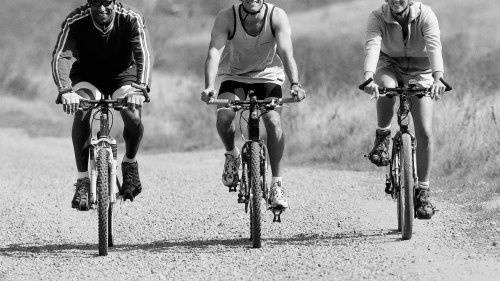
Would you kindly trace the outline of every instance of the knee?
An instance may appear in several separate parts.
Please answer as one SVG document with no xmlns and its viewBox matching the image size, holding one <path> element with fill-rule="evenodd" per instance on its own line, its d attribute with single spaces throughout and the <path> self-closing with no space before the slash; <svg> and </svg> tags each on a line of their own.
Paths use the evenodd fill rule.
<svg viewBox="0 0 500 281">
<path fill-rule="evenodd" d="M 417 133 L 417 138 L 419 146 L 420 145 L 427 146 L 433 143 L 433 135 L 431 130 L 424 129 Z"/>
<path fill-rule="evenodd" d="M 219 110 L 217 114 L 217 126 L 223 128 L 228 127 L 231 125 L 234 118 L 234 112 L 224 109 L 223 110 Z"/>
<path fill-rule="evenodd" d="M 72 122 L 76 125 L 84 126 L 89 124 L 92 113 L 91 111 L 77 111 L 74 116 L 74 122 Z"/>
<path fill-rule="evenodd" d="M 123 109 L 121 113 L 122 113 L 122 117 L 124 122 L 124 126 L 127 128 L 141 129 L 142 127 L 142 122 L 140 114 L 138 110 L 132 111 L 127 109 Z"/>
<path fill-rule="evenodd" d="M 263 119 L 266 126 L 266 128 L 271 129 L 277 130 L 281 130 L 281 119 L 279 114 L 270 114 L 267 116 L 263 118 L 265 119 Z"/>
</svg>

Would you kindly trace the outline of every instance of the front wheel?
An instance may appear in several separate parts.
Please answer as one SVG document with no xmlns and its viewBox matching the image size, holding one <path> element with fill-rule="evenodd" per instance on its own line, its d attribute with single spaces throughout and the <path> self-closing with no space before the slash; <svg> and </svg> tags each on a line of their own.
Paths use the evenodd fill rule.
<svg viewBox="0 0 500 281">
<path fill-rule="evenodd" d="M 99 249 L 99 256 L 106 256 L 108 253 L 108 238 L 109 240 L 108 231 L 108 218 L 110 209 L 109 208 L 109 160 L 110 156 L 108 151 L 105 149 L 100 149 L 96 158 L 97 178 L 96 191 L 97 195 L 98 223 Z"/>
<path fill-rule="evenodd" d="M 250 210 L 251 218 L 251 225 L 253 248 L 261 248 L 261 204 L 262 192 L 260 184 L 260 171 L 261 173 L 260 164 L 261 164 L 260 157 L 260 144 L 257 142 L 252 142 L 250 148 L 250 176 L 251 206 Z"/>
<path fill-rule="evenodd" d="M 391 181 L 392 187 L 394 191 L 394 195 L 393 198 L 395 198 L 397 203 L 397 214 L 398 226 L 397 230 L 402 231 L 404 220 L 403 216 L 404 214 L 404 203 L 403 198 L 404 194 L 402 194 L 401 187 L 401 175 L 402 173 L 401 169 L 400 154 L 400 138 L 396 137 L 393 145 L 391 161 L 390 163 Z"/>
<path fill-rule="evenodd" d="M 414 191 L 413 154 L 412 137 L 406 133 L 402 135 L 401 163 L 402 171 L 402 184 L 401 191 L 403 196 L 404 202 L 404 206 L 402 239 L 407 240 L 411 239 L 412 235 L 413 224 L 414 214 Z"/>
</svg>

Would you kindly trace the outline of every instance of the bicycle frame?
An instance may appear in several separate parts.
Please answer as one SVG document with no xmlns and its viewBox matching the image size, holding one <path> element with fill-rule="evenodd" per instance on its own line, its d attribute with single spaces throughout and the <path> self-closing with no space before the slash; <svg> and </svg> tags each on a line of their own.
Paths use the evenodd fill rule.
<svg viewBox="0 0 500 281">
<path fill-rule="evenodd" d="M 391 194 L 392 198 L 397 200 L 398 231 L 402 231 L 402 240 L 411 240 L 413 227 L 413 219 L 417 216 L 414 209 L 415 201 L 415 190 L 418 183 L 416 153 L 416 149 L 417 143 L 416 138 L 409 130 L 411 106 L 411 97 L 421 98 L 429 94 L 429 89 L 425 88 L 417 87 L 417 81 L 412 79 L 408 83 L 408 87 L 386 88 L 379 89 L 379 95 L 389 97 L 387 98 L 399 97 L 399 106 L 397 114 L 397 120 L 399 129 L 394 136 L 389 169 L 389 175 L 386 175 L 386 193 Z M 374 78 L 370 78 L 358 87 L 360 90 L 364 90 L 366 86 L 372 82 Z M 441 82 L 445 85 L 447 92 L 453 88 L 441 78 Z"/>
<path fill-rule="evenodd" d="M 286 99 L 258 100 L 253 91 L 251 89 L 248 93 L 251 99 L 242 101 L 236 100 L 210 99 L 209 104 L 223 105 L 237 112 L 243 110 L 240 114 L 240 122 L 243 118 L 243 111 L 249 111 L 249 116 L 247 121 L 248 127 L 248 140 L 246 140 L 242 148 L 242 176 L 240 182 L 240 192 L 238 200 L 239 203 L 245 203 L 245 213 L 250 209 L 250 227 L 251 233 L 250 237 L 253 242 L 253 248 L 261 248 L 261 198 L 265 199 L 267 208 L 272 210 L 274 215 L 273 222 L 281 222 L 280 216 L 284 209 L 276 209 L 269 208 L 269 190 L 267 187 L 267 162 L 268 155 L 267 148 L 263 140 L 260 139 L 260 119 L 265 112 L 261 113 L 261 108 L 272 110 L 286 103 L 296 102 L 294 98 Z M 234 187 L 228 191 L 236 191 L 236 187 Z M 243 130 L 240 123 L 240 128 L 243 136 Z"/>
<path fill-rule="evenodd" d="M 90 205 L 97 208 L 98 218 L 99 250 L 99 255 L 104 256 L 108 255 L 108 247 L 113 247 L 113 216 L 114 204 L 118 201 L 117 195 L 119 192 L 119 183 L 116 176 L 117 164 L 117 147 L 116 140 L 110 136 L 113 120 L 113 116 L 109 109 L 122 110 L 126 106 L 126 101 L 124 98 L 115 100 L 84 100 L 79 103 L 82 110 L 97 109 L 92 118 L 91 131 L 95 120 L 99 120 L 99 130 L 96 135 L 92 137 L 89 144 L 89 165 L 91 182 L 90 191 Z"/>
<path fill-rule="evenodd" d="M 403 93 L 399 97 L 399 107 L 397 115 L 397 121 L 399 126 L 399 130 L 395 134 L 393 141 L 393 146 L 391 154 L 391 158 L 395 157 L 395 155 L 401 151 L 402 143 L 402 135 L 407 133 L 410 137 L 411 141 L 412 159 L 413 167 L 414 189 L 418 181 L 418 178 L 416 168 L 416 148 L 417 144 L 416 137 L 410 132 L 409 127 L 410 102 L 409 97 Z M 391 177 L 394 188 L 400 188 L 392 175 L 395 173 L 392 166 L 393 161 L 391 161 Z"/>
<path fill-rule="evenodd" d="M 115 203 L 117 199 L 115 195 L 119 192 L 116 179 L 117 161 L 117 146 L 116 141 L 113 137 L 109 136 L 110 126 L 110 117 L 112 114 L 104 102 L 99 107 L 97 112 L 94 115 L 93 121 L 99 120 L 100 128 L 96 137 L 92 137 L 90 141 L 89 160 L 89 165 L 91 182 L 90 193 L 90 201 L 94 206 L 97 202 L 96 189 L 97 175 L 97 171 L 95 163 L 99 150 L 107 150 L 109 154 L 113 156 L 109 158 L 110 175 L 109 173 L 109 203 Z M 99 113 L 99 119 L 94 118 Z"/>
</svg>

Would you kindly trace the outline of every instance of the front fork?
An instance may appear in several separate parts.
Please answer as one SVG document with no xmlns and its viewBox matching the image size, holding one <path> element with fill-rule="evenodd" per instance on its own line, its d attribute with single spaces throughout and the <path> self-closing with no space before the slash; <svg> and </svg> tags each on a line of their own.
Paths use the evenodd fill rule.
<svg viewBox="0 0 500 281">
<path fill-rule="evenodd" d="M 109 138 L 92 139 L 89 152 L 90 156 L 89 158 L 90 180 L 90 203 L 95 206 L 97 203 L 96 189 L 97 181 L 97 168 L 95 164 L 96 158 L 100 149 L 104 149 L 108 151 L 108 155 L 113 155 L 108 160 L 109 174 L 108 178 L 109 182 L 109 197 L 110 203 L 115 203 L 117 199 L 116 195 L 118 194 L 117 177 L 116 175 L 117 171 L 117 147 L 116 140 L 113 138 L 107 137 Z"/>
<path fill-rule="evenodd" d="M 385 193 L 390 194 L 395 200 L 395 189 L 401 189 L 400 176 L 400 152 L 402 144 L 401 138 L 402 134 L 399 130 L 393 138 L 393 146 L 391 155 L 390 170 L 390 175 L 386 175 L 386 186 Z M 411 139 L 412 151 L 412 164 L 413 169 L 412 174 L 413 174 L 414 182 L 413 191 L 415 190 L 418 184 L 417 165 L 416 148 L 417 144 L 416 139 L 409 131 L 404 133 L 409 135 Z"/>
</svg>

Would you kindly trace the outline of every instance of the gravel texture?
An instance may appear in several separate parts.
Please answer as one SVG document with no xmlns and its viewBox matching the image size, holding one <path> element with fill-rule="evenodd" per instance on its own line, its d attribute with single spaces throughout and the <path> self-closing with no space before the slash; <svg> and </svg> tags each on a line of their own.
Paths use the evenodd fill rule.
<svg viewBox="0 0 500 281">
<path fill-rule="evenodd" d="M 441 211 L 430 221 L 415 221 L 413 239 L 404 242 L 397 231 L 396 204 L 383 193 L 384 175 L 379 173 L 342 171 L 319 167 L 285 167 L 284 184 L 291 208 L 282 215 L 282 223 L 272 223 L 272 212 L 264 212 L 262 249 L 252 249 L 249 240 L 249 219 L 242 205 L 236 202 L 236 193 L 229 193 L 220 180 L 223 158 L 223 151 L 214 151 L 172 154 L 139 155 L 139 167 L 144 189 L 133 203 L 127 202 L 119 205 L 115 222 L 115 246 L 105 258 L 97 256 L 97 215 L 95 211 L 81 212 L 71 209 L 75 171 L 70 139 L 39 138 L 33 139 L 16 130 L 0 129 L 0 238 L 0 280 L 265 280 L 497 280 L 500 273 L 499 226 L 491 224 L 482 225 L 476 230 L 486 233 L 473 241 L 467 233 L 477 227 L 474 216 L 461 206 L 435 200 Z"/>
</svg>

